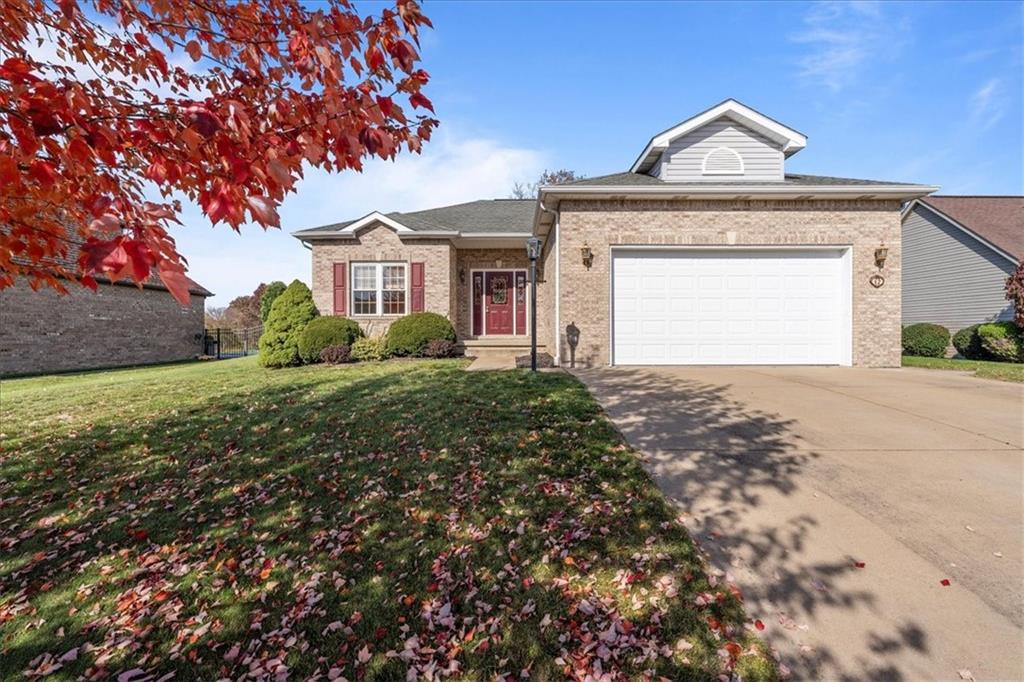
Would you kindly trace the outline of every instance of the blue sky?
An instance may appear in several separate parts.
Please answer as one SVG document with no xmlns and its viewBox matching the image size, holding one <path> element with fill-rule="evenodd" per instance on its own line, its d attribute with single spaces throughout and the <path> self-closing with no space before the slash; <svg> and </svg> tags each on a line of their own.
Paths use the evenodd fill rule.
<svg viewBox="0 0 1024 682">
<path fill-rule="evenodd" d="M 801 3 L 429 2 L 423 4 L 436 27 L 423 40 L 423 65 L 433 76 L 427 91 L 443 124 L 422 155 L 369 164 L 363 175 L 311 172 L 281 209 L 282 232 L 245 227 L 240 235 L 223 226 L 212 228 L 196 208 L 187 209 L 177 237 L 181 252 L 190 260 L 192 276 L 217 294 L 207 306 L 222 306 L 266 280 L 310 279 L 310 254 L 287 233 L 306 227 L 358 217 L 370 211 L 415 210 L 475 199 L 507 196 L 514 181 L 533 181 L 543 168 L 570 168 L 590 176 L 626 170 L 653 134 L 728 97 L 734 97 L 809 136 L 807 148 L 788 160 L 786 171 L 935 184 L 948 194 L 1020 194 L 1024 189 L 1022 2 L 805 4 Z"/>
</svg>

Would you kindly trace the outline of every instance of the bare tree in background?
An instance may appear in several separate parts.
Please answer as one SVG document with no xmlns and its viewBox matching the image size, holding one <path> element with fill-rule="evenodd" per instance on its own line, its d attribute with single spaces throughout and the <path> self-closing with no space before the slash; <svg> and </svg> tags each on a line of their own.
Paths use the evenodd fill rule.
<svg viewBox="0 0 1024 682">
<path fill-rule="evenodd" d="M 563 184 L 584 179 L 587 177 L 572 170 L 566 169 L 554 170 L 556 171 L 545 170 L 536 183 L 525 183 L 515 182 L 510 194 L 510 198 L 515 199 L 532 199 L 537 197 L 538 191 L 541 186 Z"/>
</svg>

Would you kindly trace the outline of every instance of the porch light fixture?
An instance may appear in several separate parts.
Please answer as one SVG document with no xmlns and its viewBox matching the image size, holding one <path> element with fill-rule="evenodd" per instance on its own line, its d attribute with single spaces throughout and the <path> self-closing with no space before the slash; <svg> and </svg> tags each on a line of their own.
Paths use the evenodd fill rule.
<svg viewBox="0 0 1024 682">
<path fill-rule="evenodd" d="M 593 253 L 589 245 L 585 243 L 581 249 L 582 263 L 587 269 L 591 268 L 593 261 Z"/>
<path fill-rule="evenodd" d="M 459 269 L 458 274 L 459 281 L 461 284 L 465 284 L 466 278 L 466 272 L 464 267 L 463 267 Z"/>
<path fill-rule="evenodd" d="M 526 247 L 527 255 L 530 261 L 531 303 L 531 371 L 536 373 L 537 369 L 537 339 L 536 332 L 537 326 L 536 322 L 537 316 L 537 260 L 540 256 L 541 252 L 542 243 L 540 239 L 536 237 L 530 237 L 526 243 Z"/>
<path fill-rule="evenodd" d="M 884 266 L 887 258 L 888 248 L 884 246 L 875 249 L 874 254 L 875 264 L 877 268 L 881 270 Z"/>
</svg>

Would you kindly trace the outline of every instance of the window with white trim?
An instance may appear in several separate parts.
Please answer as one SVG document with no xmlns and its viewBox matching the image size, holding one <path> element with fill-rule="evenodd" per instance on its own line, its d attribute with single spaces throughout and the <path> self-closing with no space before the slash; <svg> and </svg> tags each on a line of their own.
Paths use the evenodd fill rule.
<svg viewBox="0 0 1024 682">
<path fill-rule="evenodd" d="M 352 301 L 352 314 L 359 316 L 381 316 L 404 315 L 407 311 L 407 263 L 353 263 L 351 275 Z"/>
</svg>

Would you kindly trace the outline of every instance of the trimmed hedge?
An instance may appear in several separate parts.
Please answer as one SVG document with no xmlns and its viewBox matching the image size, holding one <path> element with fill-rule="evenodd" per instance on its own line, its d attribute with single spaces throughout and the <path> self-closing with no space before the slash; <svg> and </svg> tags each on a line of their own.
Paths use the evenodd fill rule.
<svg viewBox="0 0 1024 682">
<path fill-rule="evenodd" d="M 450 321 L 442 315 L 426 312 L 409 314 L 392 323 L 387 333 L 387 347 L 390 354 L 398 356 L 417 356 L 421 355 L 429 342 L 435 340 L 447 340 L 454 343 L 456 339 L 455 331 Z"/>
<path fill-rule="evenodd" d="M 954 334 L 952 338 L 952 342 L 958 353 L 964 358 L 974 360 L 982 360 L 986 359 L 986 355 L 982 347 L 980 338 L 977 333 L 980 323 L 961 329 Z"/>
<path fill-rule="evenodd" d="M 315 363 L 321 360 L 320 354 L 322 350 L 329 346 L 351 346 L 354 341 L 364 335 L 356 321 L 344 317 L 324 316 L 311 320 L 302 332 L 298 342 L 298 349 L 301 359 L 306 363 Z"/>
<path fill-rule="evenodd" d="M 351 362 L 351 351 L 349 345 L 330 345 L 321 350 L 320 357 L 320 361 L 326 364 L 341 364 Z"/>
<path fill-rule="evenodd" d="M 950 341 L 950 335 L 948 329 L 940 325 L 925 323 L 920 323 L 905 327 L 902 332 L 903 355 L 930 357 L 944 357 L 945 353 Z"/>
<path fill-rule="evenodd" d="M 1002 362 L 1024 362 L 1024 339 L 1021 334 L 1021 330 L 1012 322 L 996 322 L 980 325 L 976 331 L 982 348 L 989 359 Z"/>
<path fill-rule="evenodd" d="M 378 361 L 387 359 L 390 355 L 388 351 L 386 339 L 381 337 L 376 338 L 361 338 L 355 341 L 351 347 L 351 356 L 353 360 L 360 361 Z"/>
<path fill-rule="evenodd" d="M 259 361 L 262 366 L 274 368 L 300 364 L 301 360 L 298 349 L 299 338 L 309 322 L 319 315 L 313 301 L 310 289 L 299 280 L 294 280 L 273 303 L 261 336 L 259 342 Z"/>
</svg>

